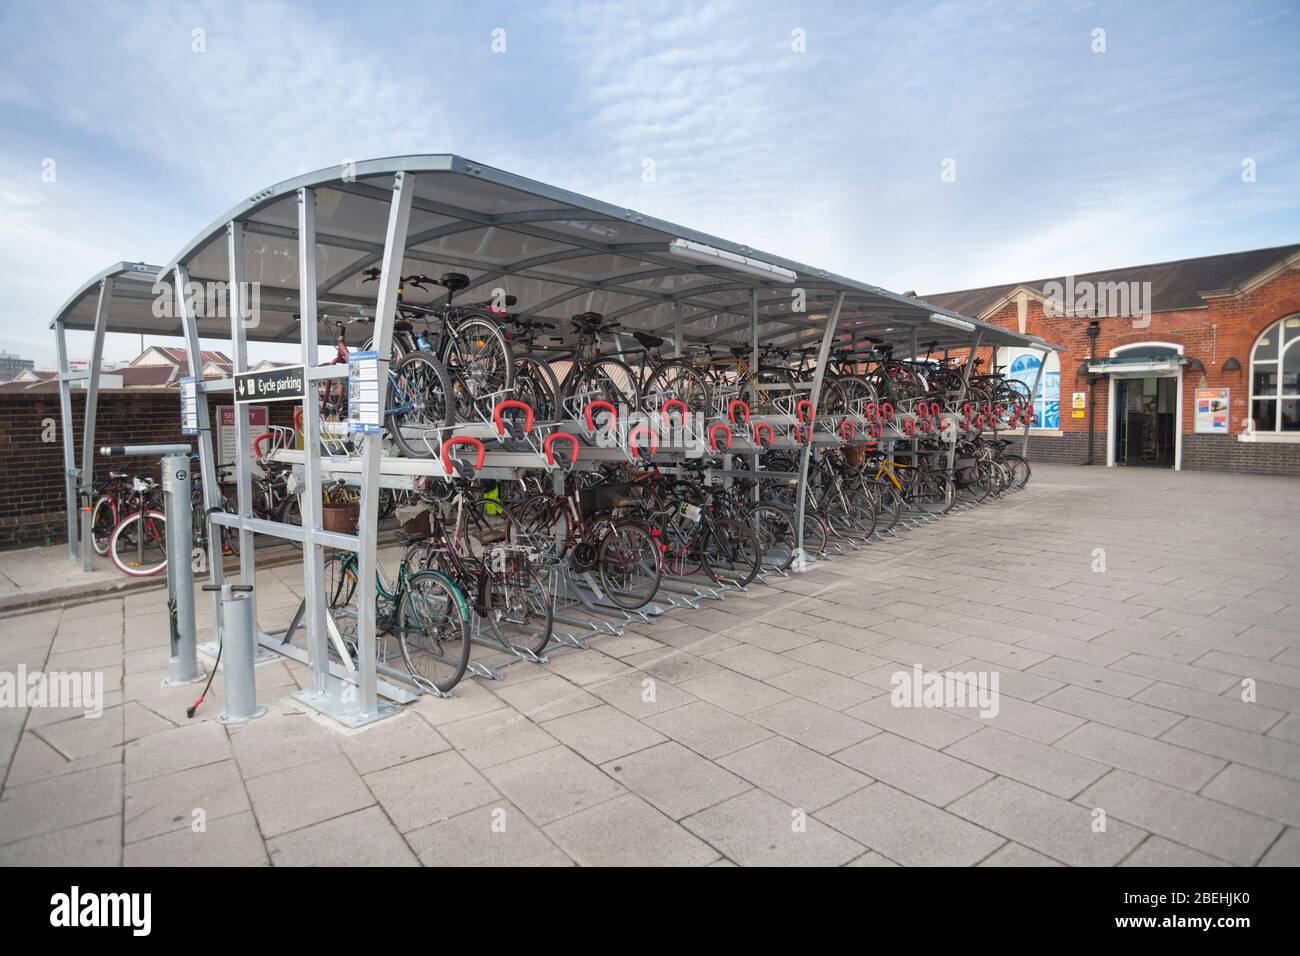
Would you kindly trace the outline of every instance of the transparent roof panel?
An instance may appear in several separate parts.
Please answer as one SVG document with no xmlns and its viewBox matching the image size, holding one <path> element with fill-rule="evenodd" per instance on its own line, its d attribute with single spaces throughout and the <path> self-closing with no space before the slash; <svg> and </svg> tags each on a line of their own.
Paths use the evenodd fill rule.
<svg viewBox="0 0 1300 956">
<path fill-rule="evenodd" d="M 448 154 L 390 157 L 319 170 L 272 186 L 238 203 L 187 244 L 162 270 L 167 277 L 180 264 L 196 279 L 225 280 L 228 276 L 226 229 L 231 220 L 245 223 L 245 276 L 261 285 L 264 319 L 249 338 L 295 341 L 298 294 L 297 194 L 300 189 L 314 189 L 316 208 L 318 297 L 323 309 L 373 309 L 378 285 L 362 281 L 361 269 L 381 263 L 395 181 L 400 173 L 415 183 L 402 274 L 460 272 L 470 277 L 472 287 L 457 296 L 465 303 L 485 301 L 497 287 L 518 298 L 514 312 L 544 316 L 568 335 L 570 315 L 592 310 L 616 317 L 630 329 L 671 329 L 678 303 L 690 337 L 720 336 L 732 341 L 749 337 L 750 293 L 758 292 L 762 334 L 784 341 L 817 334 L 838 293 L 847 296 L 840 329 L 869 320 L 900 343 L 910 343 L 915 328 L 919 340 L 969 345 L 978 329 L 986 345 L 1038 344 L 1033 340 L 866 284 Z M 179 331 L 178 323 L 149 315 L 149 301 L 114 296 L 109 318 L 115 331 Z M 93 293 L 82 291 L 61 313 L 68 322 L 93 323 Z M 445 294 L 406 290 L 412 303 L 442 302 Z M 698 244 L 691 259 L 668 251 L 674 239 Z M 795 287 L 806 290 L 805 311 L 793 316 Z M 933 322 L 935 313 L 945 314 L 947 325 Z"/>
</svg>

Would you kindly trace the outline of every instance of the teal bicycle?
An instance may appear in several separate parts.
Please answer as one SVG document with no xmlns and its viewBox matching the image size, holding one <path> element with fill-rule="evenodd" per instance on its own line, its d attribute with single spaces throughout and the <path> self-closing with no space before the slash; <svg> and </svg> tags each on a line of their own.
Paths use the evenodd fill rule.
<svg viewBox="0 0 1300 956">
<path fill-rule="evenodd" d="M 463 677 L 470 659 L 471 641 L 470 611 L 462 591 L 450 577 L 436 569 L 415 569 L 413 557 L 424 550 L 424 536 L 398 532 L 397 539 L 407 547 L 398 568 L 395 580 L 390 579 L 381 566 L 376 569 L 376 628 L 379 633 L 396 637 L 403 661 L 417 686 L 447 694 Z M 355 598 L 358 577 L 358 560 L 355 553 L 332 555 L 326 565 L 326 591 L 331 611 L 356 611 Z M 355 641 L 347 649 L 355 656 Z"/>
</svg>

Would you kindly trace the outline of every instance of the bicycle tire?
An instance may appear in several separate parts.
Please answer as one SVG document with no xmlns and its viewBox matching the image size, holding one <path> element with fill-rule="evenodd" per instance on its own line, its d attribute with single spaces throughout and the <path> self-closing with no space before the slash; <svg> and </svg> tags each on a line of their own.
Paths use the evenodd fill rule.
<svg viewBox="0 0 1300 956">
<path fill-rule="evenodd" d="M 454 582 L 440 571 L 422 570 L 410 575 L 397 609 L 398 641 L 403 660 L 416 683 L 427 683 L 442 693 L 449 693 L 462 678 L 468 666 L 471 648 L 469 615 L 464 596 Z"/>
<path fill-rule="evenodd" d="M 91 541 L 94 552 L 104 557 L 108 554 L 109 542 L 113 530 L 118 522 L 118 516 L 116 502 L 111 496 L 103 495 L 96 500 L 92 510 L 91 527 Z"/>
<path fill-rule="evenodd" d="M 597 565 L 602 586 L 608 599 L 623 610 L 637 610 L 651 601 L 657 593 L 661 579 L 662 571 L 658 548 L 653 536 L 642 525 L 632 522 L 621 522 L 610 526 L 602 536 L 597 549 Z M 640 586 L 633 591 L 633 582 L 638 572 L 641 578 Z"/>
<path fill-rule="evenodd" d="M 486 316 L 472 315 L 461 318 L 451 329 L 451 335 L 444 349 L 439 350 L 445 357 L 445 365 L 449 373 L 457 377 L 464 387 L 470 402 L 476 402 L 495 394 L 511 391 L 515 377 L 515 361 L 513 351 L 504 333 L 496 323 Z"/>
<path fill-rule="evenodd" d="M 641 408 L 639 377 L 627 364 L 612 358 L 604 358 L 585 363 L 570 371 L 565 380 L 565 397 L 569 398 L 594 393 L 594 400 L 608 401 L 617 408 L 621 406 L 629 412 L 638 412 Z"/>
<path fill-rule="evenodd" d="M 500 643 L 521 647 L 540 657 L 550 642 L 553 633 L 554 613 L 554 599 L 534 567 L 527 568 L 529 586 L 525 588 L 510 584 L 495 576 L 488 578 L 488 623 Z M 502 621 L 513 627 L 513 633 L 503 632 Z M 537 621 L 531 625 L 520 618 L 536 616 Z M 522 629 L 526 636 L 522 641 L 517 636 Z M 495 611 L 504 611 L 503 617 L 497 617 Z M 497 601 L 503 598 L 505 603 L 503 608 Z"/>
<path fill-rule="evenodd" d="M 1013 486 L 1018 490 L 1026 486 L 1031 476 L 1031 469 L 1028 460 L 1019 455 L 1011 454 L 1004 454 L 1001 462 L 1008 470 L 1010 474 L 1008 485 Z"/>
<path fill-rule="evenodd" d="M 711 410 L 710 398 L 711 394 L 706 378 L 694 364 L 682 359 L 673 359 L 657 365 L 640 387 L 639 394 L 642 407 L 646 406 L 648 397 L 658 395 L 667 400 L 676 400 L 684 402 L 692 413 L 707 416 Z"/>
<path fill-rule="evenodd" d="M 780 571 L 786 571 L 793 562 L 796 530 L 793 516 L 789 510 L 773 503 L 762 502 L 749 509 L 747 519 L 758 542 L 761 554 L 761 562 Z"/>
<path fill-rule="evenodd" d="M 416 351 L 405 354 L 393 364 L 385 417 L 385 428 L 406 457 L 419 458 L 433 457 L 434 452 L 420 436 L 404 434 L 406 429 L 429 431 L 452 426 L 455 422 L 456 412 L 455 394 L 452 379 L 445 365 L 430 351 Z"/>
<path fill-rule="evenodd" d="M 158 574 L 165 569 L 167 564 L 166 547 L 166 515 L 159 511 L 150 510 L 142 512 L 134 512 L 126 516 L 115 526 L 109 542 L 109 556 L 116 567 L 124 573 L 133 577 L 146 577 Z M 143 534 L 152 542 L 147 552 L 148 558 L 142 561 L 138 553 L 133 555 L 127 548 L 135 549 L 134 541 L 123 541 L 124 537 L 141 521 L 142 517 L 148 521 Z M 156 560 L 158 556 L 158 546 L 161 541 L 161 561 Z M 119 545 L 123 550 L 119 554 Z"/>
<path fill-rule="evenodd" d="M 754 532 L 745 524 L 729 519 L 722 519 L 712 522 L 712 532 L 704 538 L 704 560 L 715 579 L 729 580 L 743 588 L 748 586 L 757 576 L 761 569 L 762 553 Z"/>
</svg>

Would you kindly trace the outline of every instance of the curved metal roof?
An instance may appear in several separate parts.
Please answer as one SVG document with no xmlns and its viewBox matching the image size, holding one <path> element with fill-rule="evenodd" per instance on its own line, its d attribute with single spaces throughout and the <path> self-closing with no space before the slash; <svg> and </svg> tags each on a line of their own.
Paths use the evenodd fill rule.
<svg viewBox="0 0 1300 956">
<path fill-rule="evenodd" d="M 471 281 L 457 302 L 485 301 L 499 288 L 517 298 L 516 313 L 556 323 L 558 335 L 568 332 L 570 315 L 591 310 L 620 321 L 625 329 L 661 332 L 674 328 L 674 309 L 680 307 L 685 339 L 740 344 L 750 341 L 750 292 L 758 290 L 760 340 L 791 345 L 819 334 L 837 295 L 846 294 L 839 330 L 894 343 L 909 352 L 915 328 L 918 341 L 941 348 L 969 346 L 976 328 L 983 328 L 983 345 L 1046 344 L 906 296 L 448 154 L 382 158 L 322 169 L 276 184 L 239 202 L 188 243 L 156 274 L 165 285 L 177 265 L 185 265 L 193 282 L 215 286 L 223 297 L 229 276 L 227 225 L 237 220 L 244 227 L 244 279 L 257 285 L 259 316 L 247 333 L 249 340 L 296 341 L 298 337 L 297 191 L 307 186 L 316 190 L 318 300 L 321 318 L 374 310 L 375 286 L 363 283 L 363 270 L 380 263 L 394 175 L 402 170 L 416 179 L 402 274 L 463 272 Z M 169 316 L 118 308 L 115 291 L 109 330 L 165 334 L 176 333 L 180 324 Z M 669 252 L 671 244 L 697 243 L 726 256 L 760 262 L 759 271 L 705 258 Z M 199 320 L 199 335 L 209 339 L 229 336 L 225 309 Z M 407 288 L 406 302 L 436 305 L 442 294 Z M 935 315 L 957 321 L 956 325 L 934 321 Z M 67 316 L 68 328 L 86 327 Z"/>
<path fill-rule="evenodd" d="M 114 279 L 109 305 L 109 328 L 113 331 L 148 331 L 140 327 L 155 323 L 154 304 L 157 298 L 155 286 L 160 267 L 144 263 L 123 261 L 107 267 L 83 283 L 61 306 L 50 323 L 51 328 L 61 319 L 68 329 L 94 330 L 100 285 L 104 280 Z M 177 333 L 178 323 L 172 322 L 157 330 L 159 335 Z"/>
</svg>

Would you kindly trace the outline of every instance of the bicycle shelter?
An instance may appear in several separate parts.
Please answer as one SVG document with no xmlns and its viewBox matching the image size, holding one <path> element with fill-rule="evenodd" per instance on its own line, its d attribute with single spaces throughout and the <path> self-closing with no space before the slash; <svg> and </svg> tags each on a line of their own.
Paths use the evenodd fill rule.
<svg viewBox="0 0 1300 956">
<path fill-rule="evenodd" d="M 413 477 L 447 478 L 440 457 L 412 459 L 388 454 L 381 434 L 363 434 L 342 454 L 320 419 L 319 389 L 328 381 L 348 378 L 347 364 L 320 364 L 317 344 L 325 315 L 370 316 L 372 326 L 348 328 L 349 346 L 370 337 L 381 358 L 391 352 L 400 275 L 456 270 L 470 279 L 460 296 L 506 292 L 517 299 L 516 315 L 555 323 L 561 340 L 573 312 L 597 312 L 622 327 L 599 343 L 606 354 L 623 355 L 628 332 L 665 336 L 677 355 L 693 342 L 746 348 L 756 368 L 762 344 L 817 350 L 807 409 L 772 417 L 768 443 L 795 450 L 800 460 L 796 515 L 803 544 L 803 500 L 810 461 L 817 449 L 847 440 L 845 422 L 813 421 L 832 350 L 855 350 L 868 340 L 914 358 L 934 352 L 964 354 L 967 381 L 979 349 L 1014 346 L 1049 352 L 1056 346 L 930 304 L 451 155 L 420 155 L 378 159 L 322 169 L 269 187 L 240 202 L 197 235 L 163 267 L 123 261 L 92 277 L 64 304 L 51 323 L 58 342 L 70 561 L 90 566 L 89 514 L 77 507 L 92 486 L 96 400 L 104 337 L 108 331 L 182 337 L 197 394 L 199 470 L 211 523 L 239 531 L 240 582 L 251 586 L 256 570 L 253 535 L 266 535 L 303 544 L 306 654 L 316 680 L 297 698 L 351 727 L 378 719 L 414 695 L 397 674 L 376 666 L 376 588 L 379 488 L 409 487 Z M 300 468 L 304 484 L 301 527 L 252 516 L 250 432 L 246 406 L 236 404 L 237 513 L 221 513 L 207 396 L 233 390 L 234 379 L 204 381 L 200 339 L 228 339 L 236 375 L 248 371 L 248 342 L 300 343 L 306 390 L 302 403 L 302 449 L 278 449 L 279 458 Z M 324 577 L 324 548 L 355 552 L 358 562 L 356 670 L 330 660 Z M 66 330 L 93 331 L 81 467 L 75 461 L 70 387 L 82 374 L 69 372 Z M 356 534 L 324 530 L 320 489 L 327 479 L 341 478 L 359 490 L 360 513 Z M 493 446 L 484 455 L 483 478 L 506 478 L 525 470 L 555 470 L 544 454 Z M 625 449 L 598 448 L 578 415 L 548 426 L 581 438 L 583 464 L 628 455 Z M 220 534 L 208 534 L 211 584 L 223 584 Z M 490 422 L 470 422 L 441 437 L 491 436 Z M 736 434 L 734 451 L 757 458 L 761 443 Z M 214 640 L 222 633 L 219 596 L 213 595 Z M 364 283 L 365 271 L 378 267 L 377 290 Z M 280 642 L 260 632 L 262 645 L 284 653 Z M 884 437 L 904 441 L 908 432 L 894 427 Z M 388 382 L 379 375 L 380 409 Z M 665 463 L 682 453 L 664 450 Z M 849 415 L 865 431 L 869 421 Z M 679 602 L 694 607 L 689 592 Z"/>
</svg>

